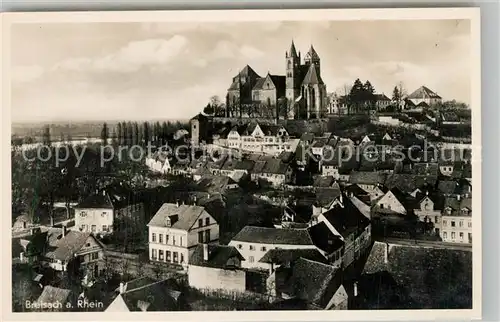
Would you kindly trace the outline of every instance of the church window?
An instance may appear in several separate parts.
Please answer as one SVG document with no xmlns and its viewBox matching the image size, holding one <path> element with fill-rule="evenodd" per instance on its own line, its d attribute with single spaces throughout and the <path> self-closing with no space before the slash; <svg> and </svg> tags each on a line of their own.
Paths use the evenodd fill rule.
<svg viewBox="0 0 500 322">
<path fill-rule="evenodd" d="M 288 68 L 291 68 L 291 61 L 288 61 Z"/>
</svg>

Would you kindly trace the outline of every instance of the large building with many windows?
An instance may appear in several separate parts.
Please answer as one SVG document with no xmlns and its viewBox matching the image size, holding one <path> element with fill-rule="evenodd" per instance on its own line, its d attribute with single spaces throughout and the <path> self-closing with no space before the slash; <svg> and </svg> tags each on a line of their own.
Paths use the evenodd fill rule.
<svg viewBox="0 0 500 322">
<path fill-rule="evenodd" d="M 471 197 L 465 198 L 458 197 L 449 197 L 445 199 L 442 217 L 441 238 L 445 242 L 472 244 L 472 201 Z"/>
<path fill-rule="evenodd" d="M 165 202 L 148 224 L 149 234 L 148 233 L 149 246 L 149 257 L 151 261 L 164 262 L 181 265 L 186 268 L 190 257 L 195 248 L 199 244 L 217 243 L 219 239 L 219 226 L 216 220 L 206 211 L 204 207 L 192 205 L 182 205 Z"/>
</svg>

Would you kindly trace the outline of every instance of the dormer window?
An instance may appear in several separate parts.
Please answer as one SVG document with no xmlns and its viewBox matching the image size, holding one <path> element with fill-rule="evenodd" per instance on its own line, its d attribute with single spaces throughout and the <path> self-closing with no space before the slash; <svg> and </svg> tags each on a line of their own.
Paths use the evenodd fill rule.
<svg viewBox="0 0 500 322">
<path fill-rule="evenodd" d="M 468 215 L 469 213 L 469 209 L 467 208 L 463 208 L 462 211 L 463 216 L 464 215 Z"/>
<path fill-rule="evenodd" d="M 84 211 L 80 212 L 80 214 L 81 217 L 86 217 L 87 215 L 88 214 Z"/>
<path fill-rule="evenodd" d="M 166 219 L 165 225 L 166 224 L 167 227 L 171 227 L 172 223 L 171 225 L 171 220 L 168 216 Z"/>
</svg>

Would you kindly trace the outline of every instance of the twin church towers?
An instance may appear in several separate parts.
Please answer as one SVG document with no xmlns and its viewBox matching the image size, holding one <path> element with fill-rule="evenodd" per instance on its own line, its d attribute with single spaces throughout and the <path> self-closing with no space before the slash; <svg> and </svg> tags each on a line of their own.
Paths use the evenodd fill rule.
<svg viewBox="0 0 500 322">
<path fill-rule="evenodd" d="M 286 67 L 286 75 L 271 75 L 269 72 L 265 77 L 261 77 L 248 65 L 243 68 L 238 75 L 234 76 L 226 98 L 226 104 L 229 108 L 236 104 L 262 103 L 269 107 L 276 106 L 279 98 L 286 97 L 289 105 L 289 117 L 301 119 L 317 118 L 322 117 L 326 109 L 326 86 L 321 77 L 321 64 L 319 56 L 311 44 L 309 51 L 305 54 L 303 64 L 302 62 L 301 53 L 297 51 L 293 40 L 289 50 L 285 53 Z"/>
</svg>

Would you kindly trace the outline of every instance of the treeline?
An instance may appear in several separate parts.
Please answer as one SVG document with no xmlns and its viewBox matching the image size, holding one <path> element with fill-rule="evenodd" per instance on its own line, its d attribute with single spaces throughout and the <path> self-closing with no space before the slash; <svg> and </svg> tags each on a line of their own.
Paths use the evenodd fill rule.
<svg viewBox="0 0 500 322">
<path fill-rule="evenodd" d="M 154 145 L 163 145 L 174 140 L 179 140 L 185 134 L 189 125 L 186 123 L 165 121 L 161 122 L 132 122 L 120 122 L 110 129 L 107 123 L 103 124 L 100 137 L 102 141 L 118 145 L 123 145 L 127 146 L 136 145 L 147 145 L 149 141 Z"/>
</svg>

